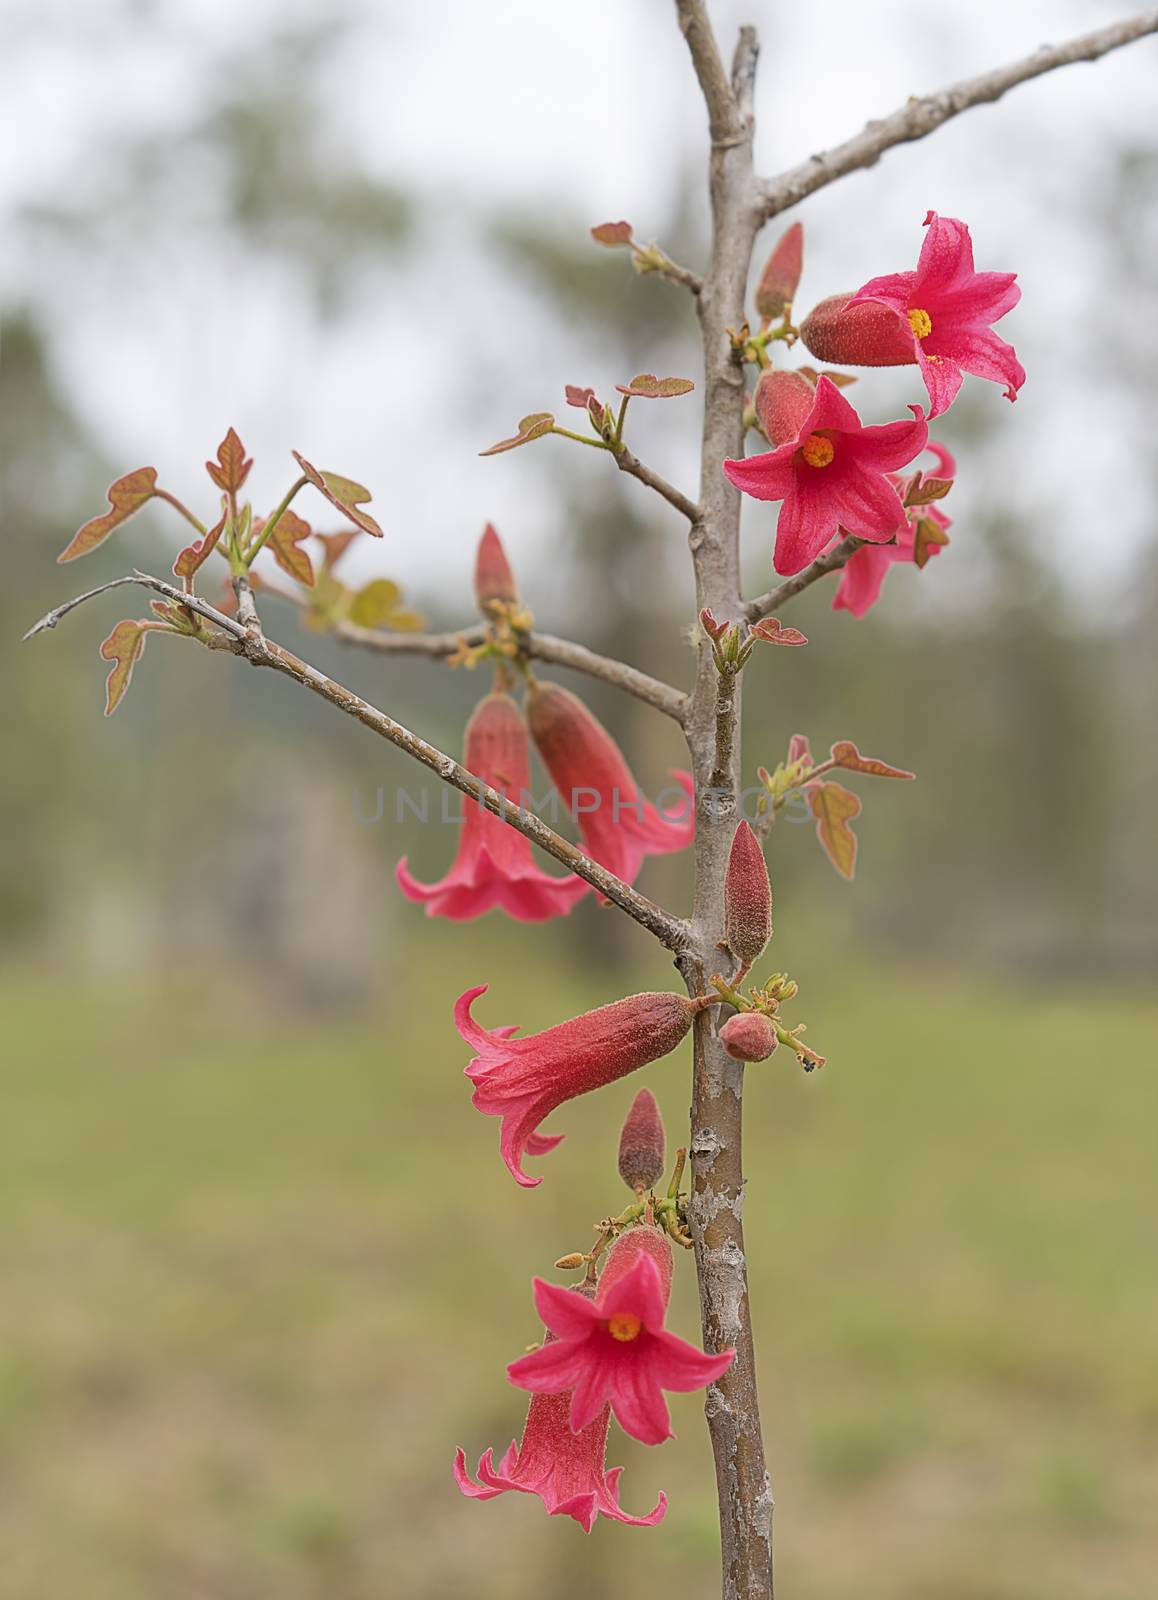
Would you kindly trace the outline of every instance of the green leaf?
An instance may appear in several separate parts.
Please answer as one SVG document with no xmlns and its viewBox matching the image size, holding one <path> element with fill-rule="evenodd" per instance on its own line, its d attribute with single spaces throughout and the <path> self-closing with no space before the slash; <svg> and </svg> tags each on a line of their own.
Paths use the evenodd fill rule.
<svg viewBox="0 0 1158 1600">
<path fill-rule="evenodd" d="M 851 821 L 861 813 L 862 805 L 858 796 L 837 783 L 817 783 L 806 788 L 809 804 L 817 825 L 817 835 L 822 846 L 839 873 L 850 881 L 854 876 L 857 851 L 857 839 L 850 826 Z"/>
<path fill-rule="evenodd" d="M 399 586 L 390 579 L 375 579 L 354 594 L 350 610 L 350 620 L 360 626 L 371 628 L 383 625 L 398 608 L 401 598 Z"/>
<path fill-rule="evenodd" d="M 314 571 L 310 555 L 300 547 L 301 542 L 313 535 L 310 525 L 289 508 L 283 512 L 273 529 L 268 542 L 268 547 L 278 565 L 292 578 L 306 587 L 313 588 L 315 581 Z M 255 526 L 259 537 L 264 524 L 260 522 Z"/>
<path fill-rule="evenodd" d="M 103 543 L 115 528 L 128 519 L 157 493 L 156 468 L 146 467 L 127 474 L 114 482 L 106 493 L 111 510 L 85 523 L 57 559 L 59 563 L 64 563 L 89 553 Z"/>
</svg>

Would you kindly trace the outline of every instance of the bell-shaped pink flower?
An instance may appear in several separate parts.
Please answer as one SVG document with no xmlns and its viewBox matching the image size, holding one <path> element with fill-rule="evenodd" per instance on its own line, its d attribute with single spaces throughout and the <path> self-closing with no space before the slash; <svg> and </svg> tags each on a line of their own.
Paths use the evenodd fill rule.
<svg viewBox="0 0 1158 1600">
<path fill-rule="evenodd" d="M 557 877 L 536 866 L 528 838 L 472 800 L 466 800 L 455 861 L 446 877 L 434 884 L 421 884 L 409 871 L 406 857 L 395 868 L 398 885 L 409 900 L 425 903 L 428 915 L 468 921 L 497 906 L 519 921 L 541 921 L 568 913 L 589 887 L 575 875 Z M 479 703 L 466 728 L 464 762 L 469 770 L 512 802 L 512 809 L 527 803 L 530 790 L 529 748 L 526 725 L 512 697 L 496 691 Z"/>
<path fill-rule="evenodd" d="M 846 609 L 859 619 L 878 601 L 886 575 L 894 563 L 914 562 L 916 557 L 918 525 L 922 520 L 932 522 L 945 533 L 953 522 L 935 503 L 907 508 L 905 524 L 899 532 L 895 543 L 888 545 L 866 545 L 857 550 L 845 565 L 833 601 L 833 609 Z M 952 478 L 956 471 L 953 456 L 942 446 L 930 441 L 928 448 L 938 459 L 937 476 Z M 927 557 L 940 554 L 940 546 L 935 543 L 927 546 Z M 895 479 L 899 491 L 904 487 L 901 479 Z"/>
<path fill-rule="evenodd" d="M 886 542 L 900 531 L 906 517 L 900 496 L 889 474 L 903 468 L 926 446 L 927 428 L 920 408 L 913 406 L 914 420 L 864 427 L 856 411 L 827 376 L 821 376 L 812 405 L 796 436 L 769 452 L 722 463 L 725 474 L 740 490 L 760 500 L 783 500 L 777 528 L 773 565 L 784 576 L 800 572 L 841 531 L 875 542 Z"/>
<path fill-rule="evenodd" d="M 471 1005 L 488 987 L 484 985 L 465 991 L 455 1004 L 455 1025 L 463 1039 L 479 1052 L 464 1071 L 474 1085 L 473 1105 L 485 1115 L 501 1117 L 500 1154 L 519 1184 L 529 1187 L 542 1182 L 521 1171 L 524 1153 L 540 1154 L 556 1145 L 562 1136 L 536 1134 L 539 1124 L 561 1103 L 608 1084 L 669 1053 L 686 1035 L 696 1014 L 713 1001 L 671 993 L 636 994 L 523 1038 L 513 1038 L 514 1028 L 487 1031 L 471 1017 Z"/>
<path fill-rule="evenodd" d="M 661 1492 L 656 1506 L 647 1516 L 632 1516 L 620 1509 L 618 1484 L 623 1468 L 605 1469 L 605 1452 L 611 1409 L 605 1405 L 599 1415 L 577 1434 L 570 1426 L 571 1397 L 565 1394 L 555 1395 L 537 1394 L 532 1396 L 520 1444 L 512 1443 L 496 1468 L 492 1464 L 492 1451 L 488 1449 L 479 1461 L 476 1484 L 468 1475 L 463 1450 L 457 1450 L 453 1471 L 460 1490 L 469 1497 L 487 1500 L 509 1490 L 538 1495 L 549 1515 L 570 1515 L 590 1534 L 598 1515 L 634 1526 L 653 1526 L 662 1520 L 666 1511 L 666 1496 Z"/>
<path fill-rule="evenodd" d="M 536 1308 L 555 1339 L 509 1365 L 508 1376 L 518 1386 L 538 1394 L 563 1394 L 571 1390 L 570 1425 L 577 1433 L 590 1424 L 608 1403 L 623 1430 L 646 1444 L 658 1444 L 671 1437 L 670 1418 L 663 1391 L 689 1392 L 714 1382 L 732 1365 L 734 1350 L 710 1357 L 664 1328 L 671 1278 L 671 1246 L 657 1228 L 642 1223 L 621 1234 L 610 1251 L 594 1302 L 536 1278 L 533 1284 Z"/>
<path fill-rule="evenodd" d="M 689 845 L 694 837 L 694 785 L 690 774 L 679 770 L 670 773 L 685 796 L 677 818 L 665 815 L 643 797 L 624 756 L 613 738 L 576 695 L 556 684 L 539 681 L 532 686 L 527 699 L 527 717 L 533 739 L 553 783 L 576 820 L 585 849 L 597 861 L 627 883 L 633 883 L 645 856 L 681 850 Z"/>
<path fill-rule="evenodd" d="M 924 222 L 927 229 L 916 270 L 874 277 L 850 298 L 848 309 L 872 302 L 897 313 L 903 335 L 906 330 L 931 400 L 930 419 L 941 414 L 954 402 L 966 372 L 1004 384 L 1007 399 L 1014 400 L 1027 375 L 1013 348 L 992 331 L 992 324 L 1008 313 L 1021 298 L 1014 273 L 976 272 L 969 229 L 963 222 L 929 211 Z"/>
</svg>

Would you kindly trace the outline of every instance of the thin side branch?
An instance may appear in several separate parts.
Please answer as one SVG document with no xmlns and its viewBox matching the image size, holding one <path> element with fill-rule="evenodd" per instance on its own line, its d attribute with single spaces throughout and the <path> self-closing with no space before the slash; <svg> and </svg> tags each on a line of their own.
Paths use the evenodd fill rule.
<svg viewBox="0 0 1158 1600">
<path fill-rule="evenodd" d="M 720 147 L 746 138 L 745 123 L 718 50 L 705 0 L 675 0 L 679 26 L 684 36 L 708 111 L 711 137 L 714 146 Z"/>
<path fill-rule="evenodd" d="M 687 940 L 687 925 L 646 898 L 558 834 L 534 814 L 518 807 L 453 759 L 317 669 L 242 622 L 217 610 L 206 602 L 148 574 L 137 572 L 90 591 L 50 612 L 25 635 L 26 639 L 57 625 L 62 617 L 89 598 L 125 584 L 134 584 L 182 604 L 220 631 L 203 639 L 210 648 L 229 651 L 256 666 L 268 667 L 290 678 L 377 733 L 528 838 L 616 905 L 675 953 L 682 950 Z"/>
<path fill-rule="evenodd" d="M 702 508 L 644 464 L 628 448 L 624 447 L 616 453 L 615 459 L 620 470 L 629 474 L 655 491 L 694 525 L 702 518 Z"/>
<path fill-rule="evenodd" d="M 743 612 L 747 622 L 753 623 L 776 612 L 787 602 L 825 576 L 843 568 L 855 553 L 867 542 L 863 539 L 849 535 L 838 545 L 815 560 L 800 573 L 786 580 L 777 587 L 754 599 L 744 603 Z"/>
<path fill-rule="evenodd" d="M 651 266 L 650 270 L 654 275 L 664 278 L 689 290 L 693 296 L 699 296 L 703 287 L 703 280 L 701 276 L 690 269 L 686 268 L 664 256 L 662 263 Z"/>
<path fill-rule="evenodd" d="M 759 185 L 764 217 L 769 219 L 849 172 L 874 165 L 889 148 L 926 137 L 947 121 L 974 106 L 997 101 L 1013 87 L 1061 67 L 1080 62 L 1091 62 L 1112 51 L 1158 31 L 1158 11 L 1152 10 L 1057 45 L 1045 45 L 1026 58 L 966 80 L 924 97 L 910 99 L 904 106 L 882 119 L 870 121 L 858 135 Z"/>
</svg>

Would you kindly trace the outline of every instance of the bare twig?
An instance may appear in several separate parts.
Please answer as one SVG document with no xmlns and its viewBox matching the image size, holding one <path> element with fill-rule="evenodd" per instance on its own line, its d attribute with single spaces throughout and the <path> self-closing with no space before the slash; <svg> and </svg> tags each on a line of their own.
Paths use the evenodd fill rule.
<svg viewBox="0 0 1158 1600">
<path fill-rule="evenodd" d="M 772 1593 L 772 1503 L 760 1423 L 743 1228 L 742 1065 L 727 1055 L 708 1022 L 696 1019 L 690 1146 L 693 1180 L 687 1215 L 695 1246 L 704 1344 L 710 1352 L 733 1346 L 737 1355 L 727 1374 L 709 1388 L 705 1408 L 712 1443 L 718 1491 L 724 1600 L 768 1600 Z M 709 607 L 719 618 L 740 616 L 739 494 L 725 478 L 719 463 L 743 451 L 744 374 L 727 332 L 741 324 L 753 246 L 761 219 L 752 166 L 750 109 L 757 53 L 755 33 L 742 31 L 730 80 L 722 65 L 703 0 L 676 0 L 676 11 L 707 106 L 711 134 L 710 181 L 713 244 L 703 290 L 698 299 L 704 362 L 704 412 L 701 457 L 700 512 L 689 537 L 695 572 L 697 612 Z M 719 700 L 720 683 L 711 647 L 705 638 L 685 725 L 697 787 L 695 904 L 689 948 L 679 963 L 690 993 L 699 993 L 703 972 L 719 962 L 718 942 L 723 938 L 722 895 L 729 849 L 735 829 L 734 808 L 717 806 L 714 790 L 739 793 L 739 685 L 734 683 L 721 720 Z"/>
<path fill-rule="evenodd" d="M 687 943 L 687 925 L 647 899 L 558 834 L 534 814 L 516 806 L 453 759 L 311 665 L 233 617 L 155 577 L 137 572 L 91 591 L 51 611 L 25 635 L 26 639 L 56 626 L 63 616 L 86 600 L 122 584 L 135 584 L 185 605 L 220 631 L 201 640 L 211 648 L 229 651 L 256 666 L 267 667 L 284 674 L 371 729 L 528 838 L 620 908 L 675 953 Z"/>
<path fill-rule="evenodd" d="M 702 292 L 703 280 L 699 275 L 675 262 L 665 255 L 661 261 L 651 266 L 649 270 L 654 274 L 684 287 L 697 296 Z"/>
<path fill-rule="evenodd" d="M 858 135 L 759 185 L 764 215 L 768 219 L 851 171 L 873 166 L 890 147 L 924 138 L 947 121 L 974 106 L 998 100 L 1013 87 L 1061 67 L 1097 58 L 1158 31 L 1158 11 L 1151 10 L 1119 23 L 1104 27 L 1056 46 L 1044 46 L 1022 60 L 960 82 L 934 94 L 912 99 L 884 119 L 870 121 Z"/>
<path fill-rule="evenodd" d="M 624 446 L 615 454 L 618 467 L 651 488 L 694 524 L 700 520 L 702 508 L 641 462 Z"/>
<path fill-rule="evenodd" d="M 568 668 L 617 687 L 682 723 L 689 698 L 682 691 L 614 658 L 603 656 L 569 640 L 535 631 L 518 635 L 519 646 L 529 658 Z M 387 655 L 420 655 L 441 659 L 455 654 L 465 643 L 468 647 L 482 643 L 488 634 L 485 626 L 478 625 L 459 633 L 424 634 L 390 633 L 342 622 L 333 631 L 333 636 L 343 643 Z"/>
<path fill-rule="evenodd" d="M 750 624 L 776 612 L 787 602 L 828 574 L 841 570 L 851 558 L 867 541 L 848 534 L 842 542 L 815 560 L 799 574 L 787 579 L 777 587 L 743 605 L 743 614 Z"/>
</svg>

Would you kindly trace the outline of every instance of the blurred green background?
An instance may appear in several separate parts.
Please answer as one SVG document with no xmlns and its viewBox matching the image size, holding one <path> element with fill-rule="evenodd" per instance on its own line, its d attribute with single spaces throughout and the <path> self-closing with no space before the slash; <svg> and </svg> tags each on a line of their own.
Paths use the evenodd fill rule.
<svg viewBox="0 0 1158 1600">
<path fill-rule="evenodd" d="M 521 1496 L 467 1503 L 449 1476 L 454 1449 L 504 1448 L 523 1418 L 502 1366 L 536 1336 L 528 1283 L 618 1203 L 614 1142 L 635 1081 L 566 1108 L 541 1189 L 519 1193 L 497 1159 L 497 1130 L 471 1110 L 450 1004 L 467 984 L 490 982 L 482 1018 L 534 1028 L 674 975 L 638 929 L 590 904 L 548 929 L 427 923 L 392 887 L 398 856 L 435 878 L 450 860 L 453 828 L 394 823 L 395 790 L 424 787 L 404 761 L 287 683 L 173 641 L 153 641 L 117 718 L 104 723 L 98 643 L 125 609 L 111 596 L 28 646 L 19 634 L 55 601 L 137 563 L 166 572 L 181 531 L 149 513 L 80 569 L 53 560 L 115 475 L 148 461 L 207 510 L 200 464 L 232 421 L 258 456 L 254 493 L 273 503 L 290 446 L 371 483 L 388 538 L 360 570 L 396 576 L 439 628 L 470 621 L 470 547 L 495 515 L 540 623 L 687 683 L 690 594 L 681 532 L 638 489 L 552 441 L 491 464 L 473 454 L 570 380 L 606 386 L 636 370 L 696 372 L 694 320 L 679 295 L 587 245 L 587 224 L 628 209 L 680 259 L 702 262 L 701 127 L 663 16 L 625 24 L 684 120 L 648 146 L 645 108 L 617 154 L 572 125 L 573 156 L 548 172 L 519 144 L 491 179 L 452 184 L 395 129 L 392 106 L 450 76 L 452 128 L 483 147 L 528 95 L 544 130 L 568 115 L 549 28 L 592 26 L 585 9 L 545 22 L 523 3 L 499 8 L 522 43 L 471 79 L 455 45 L 411 8 L 255 7 L 234 30 L 223 7 L 107 1 L 57 27 L 40 6 L 9 4 L 8 106 L 43 95 L 51 131 L 0 191 L 0 487 L 6 572 L 0 595 L 0 667 L 6 687 L 0 871 L 0 1600 L 437 1600 L 714 1592 L 715 1495 L 698 1396 L 673 1400 L 678 1442 L 652 1452 L 612 1433 L 629 1511 L 671 1498 L 661 1529 L 582 1532 Z M 811 647 L 757 656 L 747 674 L 746 766 L 773 765 L 797 730 L 917 769 L 917 785 L 857 784 L 865 801 L 857 882 L 839 881 L 806 827 L 778 823 L 768 850 L 778 912 L 773 964 L 791 970 L 825 1071 L 807 1078 L 777 1058 L 748 1083 L 746 1221 L 782 1587 L 799 1600 L 1149 1600 L 1158 1570 L 1158 1284 L 1154 1269 L 1158 904 L 1158 582 L 1146 397 L 1158 349 L 1153 262 L 1158 146 L 1114 125 L 1116 64 L 1008 114 L 850 185 L 851 238 L 834 198 L 803 212 L 814 275 L 885 270 L 865 219 L 907 250 L 934 179 L 1024 274 L 1015 338 L 1032 380 L 1013 412 L 974 384 L 942 433 L 961 460 L 952 547 L 923 573 L 894 573 L 878 610 L 858 625 L 815 589 L 792 609 Z M 450 750 L 485 683 L 478 674 L 351 655 L 269 603 L 269 631 Z M 973 36 L 911 30 L 917 0 L 888 6 L 907 53 L 896 91 L 872 84 L 872 111 L 958 73 Z M 653 793 L 682 755 L 671 724 L 568 677 L 623 739 Z M 695 401 L 639 418 L 640 452 L 693 485 Z M 688 1052 L 648 1068 L 675 1147 L 686 1124 Z M 1081 3 L 1030 10 L 1051 33 L 1106 21 L 1122 8 Z M 769 528 L 762 507 L 744 532 L 752 592 L 768 584 Z M 647 864 L 644 890 L 684 909 L 686 861 Z M 802 19 L 776 40 L 808 73 L 829 43 Z M 1066 185 L 1042 140 L 1080 138 L 1083 185 Z M 681 1260 L 672 1325 L 696 1335 L 693 1272 Z M 853 390 L 874 420 L 907 391 Z M 1113 318 L 1085 317 L 1094 280 Z M 790 111 L 770 97 L 766 120 L 783 134 Z M 858 120 L 841 100 L 832 134 Z"/>
</svg>

